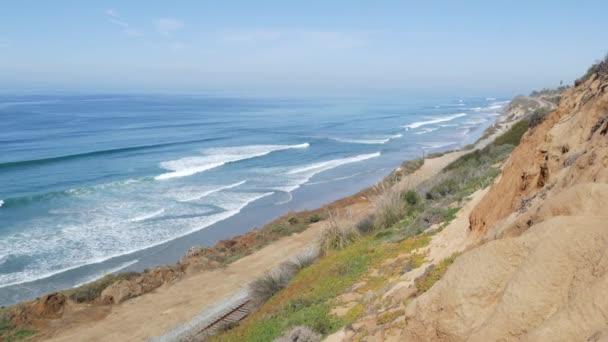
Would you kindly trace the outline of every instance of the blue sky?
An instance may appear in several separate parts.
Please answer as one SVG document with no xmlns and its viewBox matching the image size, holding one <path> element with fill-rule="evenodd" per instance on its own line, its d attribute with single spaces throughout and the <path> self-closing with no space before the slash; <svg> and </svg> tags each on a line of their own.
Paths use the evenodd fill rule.
<svg viewBox="0 0 608 342">
<path fill-rule="evenodd" d="M 509 95 L 573 80 L 582 74 L 590 64 L 608 52 L 608 21 L 604 19 L 608 9 L 607 1 L 248 1 L 63 1 L 3 0 L 0 4 L 0 89 L 5 90 L 165 91 L 180 92 L 231 91 L 348 93 L 394 91 L 416 93 L 470 94 L 493 93 Z"/>
</svg>

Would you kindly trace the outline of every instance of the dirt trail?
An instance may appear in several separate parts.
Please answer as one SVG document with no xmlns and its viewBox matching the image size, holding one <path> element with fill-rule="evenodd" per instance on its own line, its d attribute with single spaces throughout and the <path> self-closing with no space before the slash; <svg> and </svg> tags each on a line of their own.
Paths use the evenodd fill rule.
<svg viewBox="0 0 608 342">
<path fill-rule="evenodd" d="M 53 341 L 139 341 L 161 335 L 181 324 L 185 323 L 205 308 L 235 294 L 265 271 L 270 269 L 300 252 L 316 239 L 324 224 L 320 221 L 301 233 L 286 237 L 219 270 L 206 271 L 188 276 L 172 284 L 166 285 L 152 292 L 111 307 L 70 305 L 59 325 L 38 338 Z M 444 167 L 466 152 L 457 151 L 435 158 L 426 160 L 423 166 L 409 177 L 413 186 L 437 173 Z M 369 202 L 352 204 L 345 209 L 353 213 L 365 213 L 369 208 Z"/>
<path fill-rule="evenodd" d="M 324 224 L 320 222 L 299 234 L 295 234 L 235 262 L 222 269 L 194 274 L 169 285 L 164 286 L 154 291 L 112 307 L 111 313 L 101 320 L 96 320 L 83 324 L 75 324 L 71 329 L 61 328 L 50 341 L 138 341 L 160 335 L 180 324 L 187 322 L 202 309 L 236 293 L 261 273 L 277 265 L 305 248 L 318 234 Z M 94 306 L 89 309 L 79 310 L 74 315 L 87 315 L 96 311 Z"/>
<path fill-rule="evenodd" d="M 312 225 L 305 231 L 282 239 L 219 270 L 205 271 L 190 275 L 172 284 L 167 284 L 152 292 L 116 305 L 109 306 L 69 304 L 62 319 L 52 323 L 48 329 L 35 337 L 40 340 L 63 341 L 141 341 L 153 337 L 161 336 L 177 326 L 188 322 L 196 315 L 206 308 L 238 293 L 265 271 L 274 268 L 282 262 L 296 255 L 315 241 L 326 223 L 320 222 Z M 469 151 L 455 151 L 425 161 L 422 167 L 404 179 L 410 186 L 414 186 L 438 173 L 447 165 Z M 357 216 L 366 213 L 370 207 L 369 202 L 358 202 L 343 208 Z M 503 128 L 477 144 L 477 148 L 484 147 L 507 128 Z"/>
</svg>

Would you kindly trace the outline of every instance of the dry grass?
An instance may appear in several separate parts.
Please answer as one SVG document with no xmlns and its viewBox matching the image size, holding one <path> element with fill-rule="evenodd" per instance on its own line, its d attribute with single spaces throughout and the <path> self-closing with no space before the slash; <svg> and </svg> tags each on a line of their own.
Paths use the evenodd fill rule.
<svg viewBox="0 0 608 342">
<path fill-rule="evenodd" d="M 395 187 L 377 186 L 377 195 L 371 198 L 375 214 L 375 220 L 374 225 L 376 229 L 381 229 L 390 227 L 400 221 L 403 216 L 406 209 L 406 205 L 402 197 L 401 191 Z"/>
<path fill-rule="evenodd" d="M 359 239 L 360 234 L 353 224 L 351 218 L 337 217 L 333 214 L 330 213 L 327 223 L 327 227 L 321 232 L 318 243 L 321 253 L 326 254 L 330 251 L 342 249 Z"/>
<path fill-rule="evenodd" d="M 295 275 L 301 270 L 313 264 L 319 257 L 319 249 L 315 247 L 306 250 L 299 255 L 281 264 L 273 270 L 264 273 L 261 277 L 257 279 L 249 285 L 249 292 L 252 299 L 257 305 L 261 305 L 288 285 Z"/>
<path fill-rule="evenodd" d="M 320 253 L 318 246 L 311 246 L 304 251 L 300 254 L 292 258 L 288 263 L 292 264 L 297 270 L 303 269 L 311 265 L 319 259 Z"/>
<path fill-rule="evenodd" d="M 264 273 L 261 277 L 252 282 L 249 286 L 249 292 L 252 299 L 257 305 L 261 305 L 277 293 L 287 286 L 295 274 L 293 267 L 279 267 Z"/>
</svg>

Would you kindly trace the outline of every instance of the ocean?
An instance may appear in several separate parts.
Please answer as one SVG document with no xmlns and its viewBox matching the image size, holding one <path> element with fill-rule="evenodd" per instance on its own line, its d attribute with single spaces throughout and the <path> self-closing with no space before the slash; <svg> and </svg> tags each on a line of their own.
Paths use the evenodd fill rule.
<svg viewBox="0 0 608 342">
<path fill-rule="evenodd" d="M 0 95 L 0 305 L 6 305 L 89 282 L 112 272 L 137 270 L 178 261 L 191 246 L 206 245 L 243 233 L 289 211 L 314 208 L 372 185 L 404 161 L 430 153 L 458 148 L 475 141 L 509 101 L 503 98 L 471 97 L 464 98 L 448 97 L 265 97 L 243 96 L 75 94 L 19 95 Z"/>
</svg>

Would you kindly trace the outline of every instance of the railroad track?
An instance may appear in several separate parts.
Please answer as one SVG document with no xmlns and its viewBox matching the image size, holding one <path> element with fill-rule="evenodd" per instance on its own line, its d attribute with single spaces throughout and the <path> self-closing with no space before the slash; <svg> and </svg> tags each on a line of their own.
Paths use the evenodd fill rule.
<svg viewBox="0 0 608 342">
<path fill-rule="evenodd" d="M 199 333 L 205 338 L 216 334 L 226 327 L 237 323 L 249 315 L 254 309 L 254 305 L 250 299 L 246 299 L 245 301 L 234 307 L 230 308 L 227 312 L 223 313 L 204 327 Z"/>
<path fill-rule="evenodd" d="M 179 326 L 162 336 L 155 338 L 149 339 L 148 342 L 181 342 L 204 341 L 210 337 L 220 332 L 228 326 L 237 323 L 249 315 L 255 310 L 255 306 L 251 300 L 246 290 L 238 293 L 229 299 L 219 302 L 196 315 L 191 321 Z"/>
</svg>

